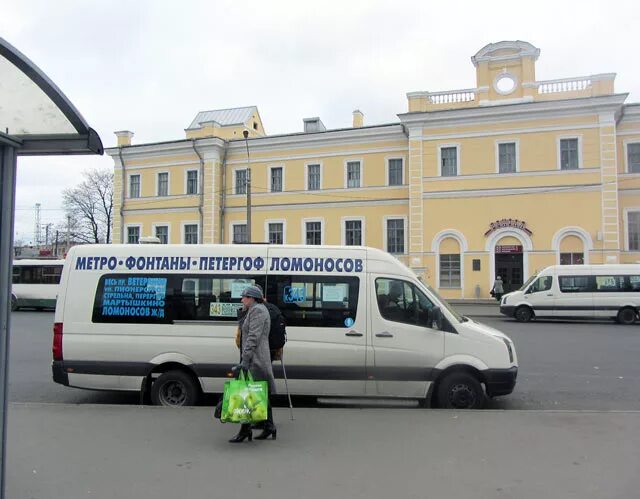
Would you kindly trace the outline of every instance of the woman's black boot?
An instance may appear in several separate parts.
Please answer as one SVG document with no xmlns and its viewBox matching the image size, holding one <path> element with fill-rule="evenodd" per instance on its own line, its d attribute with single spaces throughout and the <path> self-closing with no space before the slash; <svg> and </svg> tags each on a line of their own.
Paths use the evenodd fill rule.
<svg viewBox="0 0 640 499">
<path fill-rule="evenodd" d="M 265 426 L 261 434 L 256 437 L 256 440 L 263 440 L 267 439 L 271 436 L 273 440 L 275 440 L 277 436 L 277 430 L 276 426 L 272 423 L 265 425 Z"/>
<path fill-rule="evenodd" d="M 231 443 L 239 443 L 244 441 L 247 437 L 249 441 L 252 441 L 253 436 L 252 435 L 251 426 L 243 424 L 239 432 L 233 438 L 228 441 Z"/>
</svg>

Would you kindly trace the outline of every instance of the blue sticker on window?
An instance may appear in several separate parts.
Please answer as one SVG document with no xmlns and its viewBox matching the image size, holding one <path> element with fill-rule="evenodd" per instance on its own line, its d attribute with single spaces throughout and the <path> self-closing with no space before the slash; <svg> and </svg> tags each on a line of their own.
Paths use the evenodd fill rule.
<svg viewBox="0 0 640 499">
<path fill-rule="evenodd" d="M 352 327 L 354 324 L 354 320 L 351 318 L 349 317 L 344 320 L 345 327 Z"/>
<path fill-rule="evenodd" d="M 291 303 L 302 302 L 306 301 L 306 291 L 305 287 L 300 287 L 286 286 L 284 289 L 283 299 L 284 303 Z"/>
</svg>

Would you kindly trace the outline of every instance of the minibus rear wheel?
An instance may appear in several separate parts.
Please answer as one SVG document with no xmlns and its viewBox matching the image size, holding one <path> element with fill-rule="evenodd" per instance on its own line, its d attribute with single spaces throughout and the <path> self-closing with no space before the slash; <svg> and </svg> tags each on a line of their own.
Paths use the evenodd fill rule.
<svg viewBox="0 0 640 499">
<path fill-rule="evenodd" d="M 154 381 L 151 391 L 151 399 L 153 404 L 171 407 L 190 406 L 194 405 L 197 401 L 199 393 L 198 388 L 193 378 L 186 372 L 179 370 L 172 370 L 163 374 Z"/>
<path fill-rule="evenodd" d="M 514 316 L 518 322 L 529 322 L 533 317 L 533 312 L 531 308 L 527 306 L 521 306 L 516 309 Z"/>
<path fill-rule="evenodd" d="M 617 318 L 617 322 L 624 325 L 630 325 L 634 323 L 636 319 L 636 311 L 630 307 L 626 307 L 621 309 L 618 313 Z"/>
<path fill-rule="evenodd" d="M 453 372 L 442 379 L 439 383 L 437 393 L 439 407 L 449 409 L 480 409 L 485 405 L 486 397 L 483 388 L 479 380 L 472 374 L 465 372 Z"/>
</svg>

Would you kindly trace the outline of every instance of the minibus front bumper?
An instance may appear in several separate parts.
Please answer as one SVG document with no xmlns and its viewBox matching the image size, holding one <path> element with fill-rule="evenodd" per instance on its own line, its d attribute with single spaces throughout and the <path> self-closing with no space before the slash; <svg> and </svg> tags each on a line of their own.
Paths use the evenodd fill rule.
<svg viewBox="0 0 640 499">
<path fill-rule="evenodd" d="M 516 307 L 512 305 L 502 305 L 501 304 L 500 309 L 501 314 L 502 314 L 509 317 L 514 317 L 515 309 Z"/>
<path fill-rule="evenodd" d="M 516 383 L 518 370 L 517 366 L 506 369 L 489 369 L 484 371 L 487 394 L 491 397 L 506 395 L 512 393 Z"/>
</svg>

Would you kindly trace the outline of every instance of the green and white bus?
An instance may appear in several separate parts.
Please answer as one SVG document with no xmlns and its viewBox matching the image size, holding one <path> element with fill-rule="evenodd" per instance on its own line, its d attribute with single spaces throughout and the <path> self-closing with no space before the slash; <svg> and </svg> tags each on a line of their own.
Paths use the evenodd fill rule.
<svg viewBox="0 0 640 499">
<path fill-rule="evenodd" d="M 13 265 L 12 284 L 11 307 L 13 311 L 23 308 L 31 308 L 42 309 L 55 307 L 64 260 L 50 260 L 25 259 L 21 260 L 14 260 Z"/>
</svg>

